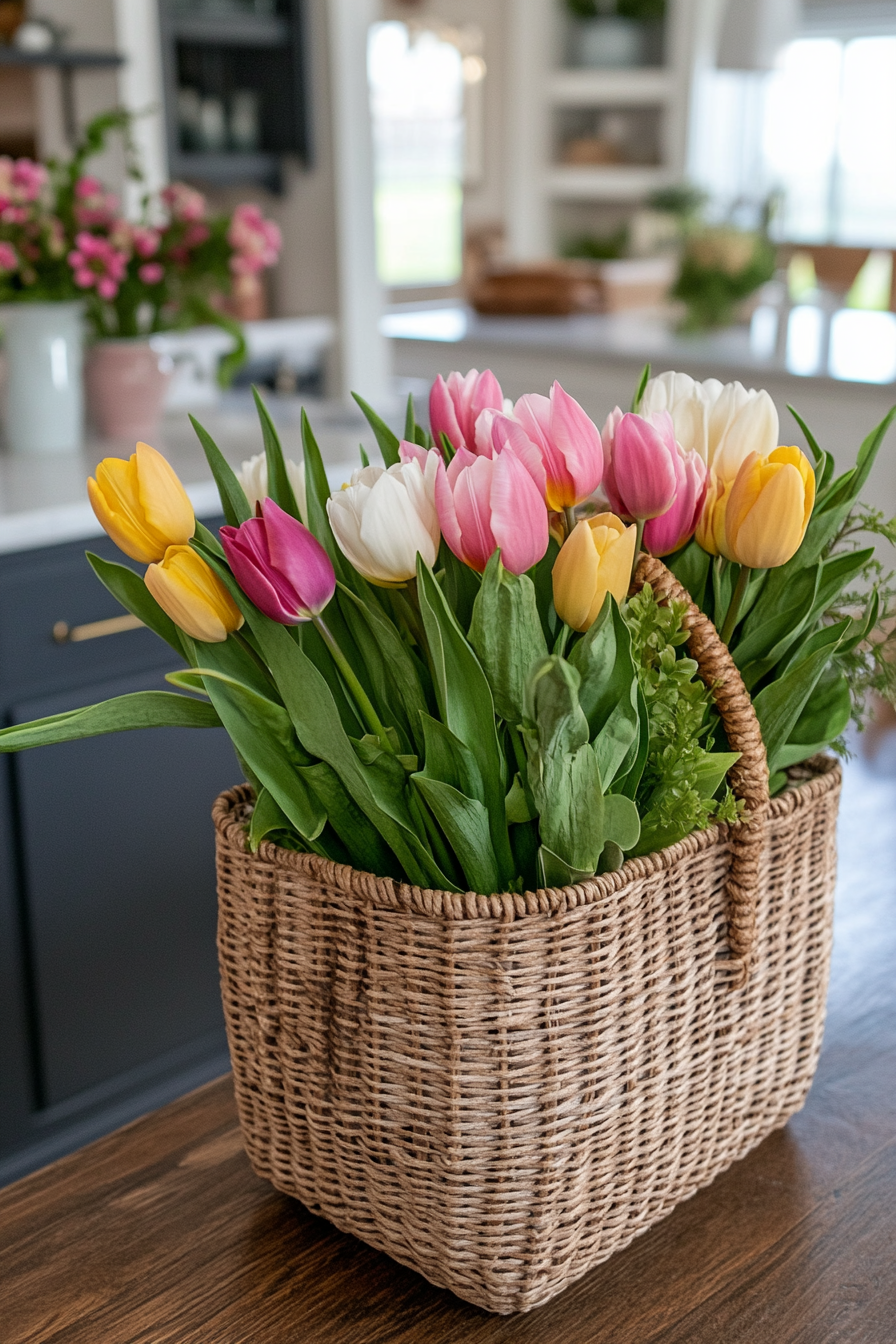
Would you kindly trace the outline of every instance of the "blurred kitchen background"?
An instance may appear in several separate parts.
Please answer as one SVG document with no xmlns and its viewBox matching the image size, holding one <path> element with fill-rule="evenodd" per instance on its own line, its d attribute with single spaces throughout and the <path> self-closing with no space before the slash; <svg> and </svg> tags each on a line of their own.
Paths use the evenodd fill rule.
<svg viewBox="0 0 896 1344">
<path fill-rule="evenodd" d="M 166 385 L 163 416 L 142 433 L 174 462 L 201 518 L 216 526 L 217 498 L 186 412 L 206 424 L 235 467 L 262 448 L 248 385 L 260 385 L 290 456 L 300 460 L 300 406 L 307 405 L 335 486 L 358 464 L 358 441 L 376 450 L 349 393 L 355 388 L 397 427 L 410 393 L 422 419 L 435 373 L 491 366 L 510 397 L 560 381 L 600 424 L 617 402 L 627 408 L 643 364 L 769 389 L 780 411 L 782 443 L 804 443 L 789 402 L 845 466 L 896 396 L 896 0 L 29 0 L 0 0 L 0 155 L 66 158 L 89 119 L 110 106 L 131 109 L 146 182 L 131 183 L 118 140 L 90 169 L 137 211 L 141 192 L 181 180 L 202 191 L 215 211 L 255 201 L 283 232 L 280 256 L 243 307 L 249 360 L 227 391 L 215 376 L 233 338 L 215 326 L 157 334 L 149 344 Z M 4 761 L 0 777 L 0 1183 L 28 1170 L 227 1068 L 217 983 L 211 801 L 240 774 L 224 734 L 159 730 L 58 746 Z M 134 436 L 108 439 L 89 421 L 75 450 L 27 453 L 7 434 L 0 459 L 0 716 L 15 723 L 163 682 L 170 656 L 101 589 L 83 559 L 85 544 L 113 558 L 86 501 L 85 478 L 103 455 L 131 453 Z M 889 516 L 896 514 L 896 438 L 888 434 L 867 497 Z M 883 718 L 864 745 L 866 783 L 896 770 L 896 741 Z"/>
</svg>

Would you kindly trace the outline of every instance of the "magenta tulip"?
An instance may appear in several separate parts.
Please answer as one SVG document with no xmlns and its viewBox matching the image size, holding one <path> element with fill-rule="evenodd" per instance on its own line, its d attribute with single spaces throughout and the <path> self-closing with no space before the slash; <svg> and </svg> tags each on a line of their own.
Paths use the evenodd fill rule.
<svg viewBox="0 0 896 1344">
<path fill-rule="evenodd" d="M 647 419 L 634 413 L 623 414 L 616 423 L 603 482 L 603 488 L 613 512 L 629 520 L 643 521 L 659 517 L 668 510 L 675 497 L 678 484 L 676 461 L 681 455 L 675 440 L 672 419 L 666 411 Z"/>
<path fill-rule="evenodd" d="M 263 613 L 280 624 L 295 625 L 318 616 L 332 598 L 335 590 L 335 573 L 326 551 L 306 527 L 268 498 L 263 503 L 261 516 L 250 518 L 238 527 L 226 526 L 220 529 L 221 542 L 233 573 L 242 590 Z"/>
<path fill-rule="evenodd" d="M 481 373 L 472 368 L 465 377 L 456 371 L 449 374 L 447 382 L 439 374 L 431 389 L 429 402 L 430 428 L 436 444 L 441 449 L 441 434 L 445 434 L 454 449 L 464 448 L 476 452 L 476 423 L 479 416 L 486 409 L 501 411 L 504 404 L 503 393 L 495 376 L 489 369 Z"/>
<path fill-rule="evenodd" d="M 601 482 L 604 466 L 604 458 L 600 433 L 580 405 L 555 381 L 548 398 L 538 394 L 525 394 L 515 404 L 514 415 L 528 436 L 540 451 L 546 474 L 547 487 L 546 496 L 548 506 L 553 512 L 573 508 L 590 496 Z"/>
<path fill-rule="evenodd" d="M 665 513 L 646 522 L 643 535 L 643 547 L 651 554 L 659 557 L 671 554 L 685 544 L 694 533 L 702 511 L 707 489 L 707 469 L 698 452 L 694 449 L 686 454 L 678 447 L 673 460 L 677 482 L 675 497 L 670 507 Z"/>
<path fill-rule="evenodd" d="M 504 569 L 520 575 L 541 559 L 546 551 L 549 538 L 547 510 L 541 493 L 527 468 L 510 446 L 490 457 L 479 456 L 460 448 L 447 469 L 440 461 L 435 493 L 437 510 L 444 539 L 456 556 L 473 569 L 482 572 L 493 553 L 500 547 Z"/>
</svg>

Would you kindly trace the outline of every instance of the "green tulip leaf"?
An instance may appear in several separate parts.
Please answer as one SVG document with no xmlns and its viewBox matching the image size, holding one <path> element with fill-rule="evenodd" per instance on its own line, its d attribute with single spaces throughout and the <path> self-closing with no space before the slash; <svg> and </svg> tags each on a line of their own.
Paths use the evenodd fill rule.
<svg viewBox="0 0 896 1344">
<path fill-rule="evenodd" d="M 641 823 L 637 807 L 633 801 L 619 794 L 606 794 L 603 799 L 604 817 L 604 831 L 606 842 L 614 844 L 622 851 L 628 851 L 634 848 L 640 836 Z"/>
<path fill-rule="evenodd" d="M 554 853 L 547 846 L 541 845 L 538 851 L 538 875 L 539 885 L 544 888 L 560 888 L 590 879 L 594 874 L 594 868 L 580 870 L 575 868 Z"/>
<path fill-rule="evenodd" d="M 0 752 L 10 752 L 83 739 L 116 732 L 158 727 L 181 727 L 212 728 L 221 727 L 221 720 L 213 706 L 204 701 L 168 692 L 147 690 L 115 697 L 101 703 L 50 716 L 21 725 L 16 725 L 0 730 Z"/>
<path fill-rule="evenodd" d="M 268 496 L 286 512 L 301 522 L 301 516 L 290 479 L 287 472 L 282 448 L 277 430 L 269 411 L 256 386 L 252 385 L 252 392 L 261 428 L 267 469 Z"/>
<path fill-rule="evenodd" d="M 432 665 L 435 691 L 441 720 L 469 750 L 476 761 L 482 778 L 485 802 L 492 828 L 492 840 L 501 875 L 501 884 L 506 887 L 514 881 L 514 864 L 504 814 L 504 799 L 506 791 L 505 760 L 498 741 L 493 700 L 489 684 L 481 665 L 459 626 L 443 593 L 429 568 L 418 554 L 417 561 L 418 598 Z"/>
<path fill-rule="evenodd" d="M 182 633 L 154 599 L 141 576 L 128 567 L 116 562 L 110 562 L 90 552 L 86 552 L 86 558 L 97 576 L 110 593 L 134 616 L 172 647 L 180 657 L 185 658 L 185 648 Z"/>
<path fill-rule="evenodd" d="M 798 719 L 830 661 L 836 648 L 836 642 L 817 649 L 790 668 L 779 678 L 763 689 L 755 698 L 754 705 L 760 724 L 768 758 L 770 773 L 774 774 L 782 768 L 778 757 L 788 741 Z"/>
<path fill-rule="evenodd" d="M 199 439 L 218 490 L 226 523 L 232 526 L 238 526 L 252 516 L 252 511 L 248 500 L 236 474 L 230 466 L 208 432 L 191 414 L 189 418 Z"/>
<path fill-rule="evenodd" d="M 743 675 L 746 686 L 749 690 L 777 663 L 798 639 L 811 619 L 823 567 L 817 565 L 799 570 L 785 581 L 779 577 L 779 571 L 769 574 L 761 595 L 746 619 L 739 627 L 739 634 L 731 643 L 732 657 Z"/>
<path fill-rule="evenodd" d="M 383 718 L 399 704 L 403 712 L 406 728 L 419 751 L 424 748 L 419 726 L 421 715 L 427 713 L 428 707 L 422 683 L 423 668 L 405 641 L 374 599 L 364 600 L 340 584 L 339 589 L 339 604 L 367 666 L 377 668 L 377 684 L 375 688 L 375 703 Z"/>
<path fill-rule="evenodd" d="M 697 543 L 696 539 L 692 539 L 687 545 L 673 556 L 666 558 L 664 562 L 688 593 L 694 602 L 700 609 L 705 611 L 706 594 L 713 558 Z"/>
<path fill-rule="evenodd" d="M 588 722 L 589 735 L 594 748 L 604 789 L 609 789 L 628 757 L 640 731 L 638 704 L 638 682 L 632 654 L 631 634 L 612 595 L 608 595 L 600 614 L 583 639 L 574 646 L 569 659 L 580 675 L 579 702 Z"/>
<path fill-rule="evenodd" d="M 530 668 L 548 653 L 538 611 L 534 585 L 527 575 L 516 576 L 503 568 L 499 550 L 489 559 L 474 606 L 469 632 L 469 641 L 477 655 L 490 685 L 497 714 L 513 726 L 522 723 L 525 686 Z"/>
<path fill-rule="evenodd" d="M 353 398 L 366 418 L 373 432 L 381 452 L 384 463 L 387 468 L 400 462 L 399 445 L 399 439 L 367 402 L 356 393 L 352 393 Z"/>
<path fill-rule="evenodd" d="M 531 794 L 522 779 L 518 771 L 505 798 L 505 814 L 508 824 L 523 824 L 536 819 L 539 815 Z"/>
<path fill-rule="evenodd" d="M 491 837 L 488 812 L 481 802 L 466 796 L 448 784 L 419 773 L 412 776 L 412 781 L 433 813 L 461 865 L 470 890 L 487 895 L 503 890 Z"/>
</svg>

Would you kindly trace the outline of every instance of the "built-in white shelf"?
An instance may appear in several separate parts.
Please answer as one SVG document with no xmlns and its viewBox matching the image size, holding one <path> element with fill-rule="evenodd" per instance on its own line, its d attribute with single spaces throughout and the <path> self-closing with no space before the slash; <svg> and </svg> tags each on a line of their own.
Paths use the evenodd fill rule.
<svg viewBox="0 0 896 1344">
<path fill-rule="evenodd" d="M 653 191 L 669 183 L 674 175 L 668 168 L 620 165 L 603 167 L 556 166 L 550 169 L 546 175 L 545 183 L 548 196 L 558 200 L 638 202 Z"/>
<path fill-rule="evenodd" d="M 675 86 L 672 73 L 662 67 L 634 69 L 558 69 L 550 74 L 547 85 L 548 101 L 557 107 L 631 106 L 654 106 L 663 105 L 672 98 Z"/>
</svg>

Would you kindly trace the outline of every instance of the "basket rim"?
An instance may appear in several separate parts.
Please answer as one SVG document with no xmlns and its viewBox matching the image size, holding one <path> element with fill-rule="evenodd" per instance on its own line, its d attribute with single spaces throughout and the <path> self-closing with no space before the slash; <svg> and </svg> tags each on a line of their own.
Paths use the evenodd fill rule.
<svg viewBox="0 0 896 1344">
<path fill-rule="evenodd" d="M 456 920 L 483 919 L 509 920 L 533 915 L 558 913 L 605 899 L 634 881 L 665 872 L 684 859 L 697 856 L 719 843 L 727 844 L 731 826 L 719 824 L 692 833 L 673 845 L 645 856 L 628 859 L 620 869 L 561 888 L 487 895 L 471 892 L 452 893 L 435 889 L 425 889 L 393 878 L 382 877 L 312 854 L 288 850 L 264 840 L 252 857 L 296 877 L 351 893 L 373 907 Z M 789 772 L 793 785 L 769 802 L 768 822 L 781 820 L 841 786 L 842 767 L 834 756 L 819 754 Z M 242 784 L 220 794 L 211 811 L 220 846 L 242 855 L 250 854 L 243 820 L 254 793 L 249 784 Z"/>
</svg>

